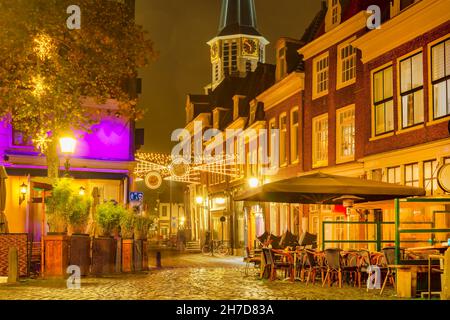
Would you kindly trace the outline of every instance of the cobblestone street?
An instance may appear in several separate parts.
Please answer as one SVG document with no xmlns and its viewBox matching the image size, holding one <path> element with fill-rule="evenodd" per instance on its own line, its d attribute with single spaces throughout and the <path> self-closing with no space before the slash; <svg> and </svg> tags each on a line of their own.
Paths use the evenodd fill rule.
<svg viewBox="0 0 450 320">
<path fill-rule="evenodd" d="M 368 292 L 364 289 L 359 289 L 346 286 L 341 289 L 336 287 L 328 288 L 322 288 L 319 284 L 307 286 L 303 283 L 298 282 L 294 283 L 279 281 L 258 280 L 253 274 L 245 277 L 242 258 L 236 257 L 221 258 L 215 257 L 207 257 L 200 254 L 178 255 L 167 251 L 162 253 L 163 268 L 159 271 L 153 267 L 148 273 L 129 275 L 121 275 L 98 278 L 83 278 L 80 290 L 67 289 L 64 281 L 36 280 L 23 280 L 19 285 L 0 285 L 0 299 L 5 300 L 9 299 L 52 300 L 169 300 L 184 299 L 188 300 L 203 299 L 231 300 L 236 299 L 272 300 L 277 299 L 300 300 L 345 299 L 395 299 L 394 292 L 390 287 L 380 298 L 379 290 Z"/>
</svg>

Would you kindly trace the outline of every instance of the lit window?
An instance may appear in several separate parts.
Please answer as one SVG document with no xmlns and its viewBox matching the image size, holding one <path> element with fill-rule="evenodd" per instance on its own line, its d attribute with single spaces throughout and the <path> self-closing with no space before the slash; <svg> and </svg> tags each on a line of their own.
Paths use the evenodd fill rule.
<svg viewBox="0 0 450 320">
<path fill-rule="evenodd" d="M 320 116 L 313 119 L 313 163 L 313 167 L 328 166 L 328 115 L 323 115 L 325 116 Z"/>
<path fill-rule="evenodd" d="M 435 160 L 429 160 L 431 161 L 426 161 L 423 163 L 424 177 L 424 187 L 426 190 L 428 194 L 432 195 L 436 192 L 438 184 L 437 181 L 437 174 L 438 162 Z"/>
<path fill-rule="evenodd" d="M 328 52 L 326 55 L 315 59 L 314 58 L 313 65 L 314 82 L 313 87 L 313 95 L 317 97 L 318 96 L 324 95 L 328 93 L 329 71 L 329 57 Z"/>
<path fill-rule="evenodd" d="M 409 164 L 404 166 L 405 174 L 405 185 L 415 187 L 419 187 L 419 167 L 417 163 L 413 163 L 415 164 Z"/>
<path fill-rule="evenodd" d="M 401 179 L 400 166 L 396 167 L 388 168 L 387 171 L 387 182 L 390 183 L 397 184 L 401 184 Z"/>
<path fill-rule="evenodd" d="M 287 118 L 286 114 L 281 114 L 283 115 L 280 115 L 279 123 L 280 135 L 280 165 L 285 165 L 287 162 L 286 143 L 287 145 Z"/>
<path fill-rule="evenodd" d="M 352 107 L 342 109 L 337 111 L 337 161 L 342 162 L 354 160 L 355 150 L 355 111 L 354 106 L 350 106 Z"/>
<path fill-rule="evenodd" d="M 299 159 L 298 145 L 299 139 L 299 113 L 298 108 L 296 108 L 291 111 L 290 120 L 291 118 L 290 136 L 290 140 L 291 144 L 290 153 L 291 163 L 296 163 Z"/>
<path fill-rule="evenodd" d="M 433 118 L 436 119 L 450 115 L 450 38 L 432 47 L 432 65 L 431 78 L 433 90 L 432 89 L 433 99 Z"/>
<path fill-rule="evenodd" d="M 356 77 L 356 49 L 350 45 L 346 45 L 346 46 L 338 48 L 338 85 L 342 87 L 342 86 L 355 82 L 353 81 Z"/>
<path fill-rule="evenodd" d="M 394 130 L 393 89 L 393 79 L 392 66 L 390 66 L 373 74 L 373 100 L 375 121 L 374 122 L 375 135 L 378 135 L 390 132 Z"/>
<path fill-rule="evenodd" d="M 168 210 L 167 206 L 162 206 L 162 217 L 167 217 L 168 213 Z"/>
<path fill-rule="evenodd" d="M 421 52 L 400 62 L 401 101 L 402 119 L 402 127 L 407 128 L 424 122 L 424 118 L 423 76 L 423 56 Z"/>
</svg>

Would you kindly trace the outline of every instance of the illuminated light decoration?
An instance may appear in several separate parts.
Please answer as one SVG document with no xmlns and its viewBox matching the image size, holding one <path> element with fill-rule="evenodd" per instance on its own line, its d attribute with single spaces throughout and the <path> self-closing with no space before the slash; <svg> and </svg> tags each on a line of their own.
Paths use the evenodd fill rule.
<svg viewBox="0 0 450 320">
<path fill-rule="evenodd" d="M 199 205 L 203 204 L 203 197 L 199 196 L 197 196 L 196 199 L 196 203 Z"/>
<path fill-rule="evenodd" d="M 40 34 L 34 38 L 34 51 L 36 54 L 41 60 L 50 59 L 53 55 L 56 49 L 53 39 L 49 36 L 45 34 Z"/>
<path fill-rule="evenodd" d="M 237 155 L 233 155 L 221 154 L 223 155 L 213 156 L 203 159 L 203 164 L 193 167 L 192 171 L 193 170 L 201 171 L 203 172 L 220 174 L 225 176 L 229 176 L 233 178 L 236 178 L 240 176 L 239 168 L 236 165 L 237 161 Z"/>
<path fill-rule="evenodd" d="M 253 177 L 248 179 L 248 184 L 250 188 L 256 188 L 258 187 L 260 183 L 259 184 L 259 179 L 255 177 Z"/>
<path fill-rule="evenodd" d="M 44 132 L 41 129 L 40 133 L 38 133 L 36 138 L 31 140 L 33 143 L 40 152 L 43 153 L 45 152 L 48 146 L 48 144 L 51 140 L 49 137 L 48 133 Z"/>
<path fill-rule="evenodd" d="M 45 84 L 45 78 L 39 75 L 32 78 L 32 83 L 33 91 L 32 89 L 33 95 L 35 95 L 37 97 L 41 97 L 47 90 L 48 89 L 46 85 Z"/>
<path fill-rule="evenodd" d="M 145 184 L 149 189 L 154 190 L 158 189 L 162 184 L 162 178 L 160 173 L 156 171 L 150 171 L 146 176 L 144 180 L 145 180 Z"/>
</svg>

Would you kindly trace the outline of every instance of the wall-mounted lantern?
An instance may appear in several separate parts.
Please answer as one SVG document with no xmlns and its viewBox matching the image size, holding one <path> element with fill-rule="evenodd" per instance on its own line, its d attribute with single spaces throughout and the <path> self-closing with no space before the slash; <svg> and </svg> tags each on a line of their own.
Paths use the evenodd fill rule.
<svg viewBox="0 0 450 320">
<path fill-rule="evenodd" d="M 19 201 L 19 205 L 23 203 L 23 201 L 25 201 L 27 193 L 28 193 L 28 186 L 24 183 L 23 182 L 20 186 L 20 190 L 19 188 L 20 194 Z"/>
</svg>

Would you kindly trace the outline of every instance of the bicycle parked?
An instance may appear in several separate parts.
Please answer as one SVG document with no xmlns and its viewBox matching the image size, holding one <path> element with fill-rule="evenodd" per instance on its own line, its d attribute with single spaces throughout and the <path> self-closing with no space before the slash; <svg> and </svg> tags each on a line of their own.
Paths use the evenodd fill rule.
<svg viewBox="0 0 450 320">
<path fill-rule="evenodd" d="M 225 256 L 229 254 L 229 248 L 225 241 L 216 240 L 212 240 L 214 241 L 206 242 L 202 249 L 202 253 L 205 255 L 212 255 L 216 254 L 220 256 Z"/>
</svg>

